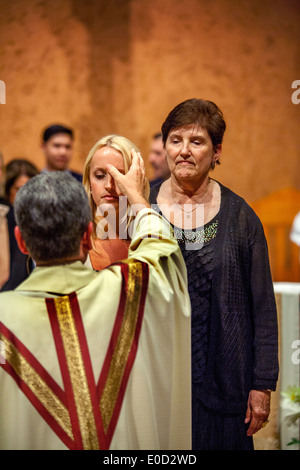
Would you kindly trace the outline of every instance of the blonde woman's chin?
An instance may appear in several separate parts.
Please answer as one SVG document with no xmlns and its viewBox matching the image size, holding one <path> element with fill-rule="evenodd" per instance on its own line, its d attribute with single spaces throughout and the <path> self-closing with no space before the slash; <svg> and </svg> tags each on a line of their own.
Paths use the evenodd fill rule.
<svg viewBox="0 0 300 470">
<path fill-rule="evenodd" d="M 97 208 L 96 215 L 99 216 L 108 216 L 106 215 L 117 213 L 115 212 L 119 210 L 119 200 L 118 198 L 114 198 L 109 201 L 102 202 Z"/>
</svg>

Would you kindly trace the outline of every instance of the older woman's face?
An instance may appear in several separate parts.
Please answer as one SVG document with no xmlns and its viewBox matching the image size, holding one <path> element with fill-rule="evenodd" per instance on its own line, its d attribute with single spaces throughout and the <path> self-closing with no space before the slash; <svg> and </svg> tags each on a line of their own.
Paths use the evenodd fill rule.
<svg viewBox="0 0 300 470">
<path fill-rule="evenodd" d="M 214 150 L 212 142 L 207 130 L 198 125 L 192 124 L 171 130 L 167 138 L 165 145 L 169 167 L 172 174 L 179 180 L 197 180 L 208 174 L 212 163 L 217 161 L 221 152 L 221 145 L 219 145 L 217 151 Z"/>
<path fill-rule="evenodd" d="M 113 148 L 109 147 L 103 147 L 95 152 L 90 165 L 90 185 L 93 199 L 97 207 L 101 205 L 112 205 L 116 208 L 119 208 L 119 197 L 121 194 L 114 180 L 106 170 L 107 164 L 113 165 L 116 169 L 122 173 L 124 173 L 124 161 L 121 153 Z"/>
</svg>

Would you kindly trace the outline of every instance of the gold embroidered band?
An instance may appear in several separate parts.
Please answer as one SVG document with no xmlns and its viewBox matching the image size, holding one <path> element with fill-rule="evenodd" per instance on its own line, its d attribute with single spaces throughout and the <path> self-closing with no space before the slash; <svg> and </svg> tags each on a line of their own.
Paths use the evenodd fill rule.
<svg viewBox="0 0 300 470">
<path fill-rule="evenodd" d="M 5 361 L 11 368 L 15 378 L 22 380 L 37 399 L 62 429 L 70 439 L 73 439 L 72 427 L 71 424 L 68 410 L 56 393 L 41 376 L 39 372 L 34 368 L 14 344 L 5 336 L 0 331 L 0 339 L 4 342 L 5 348 Z"/>
<path fill-rule="evenodd" d="M 100 407 L 103 423 L 104 430 L 106 433 L 111 422 L 112 417 L 119 394 L 121 384 L 123 379 L 125 367 L 127 363 L 136 332 L 136 327 L 138 316 L 142 285 L 143 275 L 142 264 L 135 261 L 128 261 L 127 296 L 122 321 L 111 360 L 109 370 L 100 400 Z"/>
</svg>

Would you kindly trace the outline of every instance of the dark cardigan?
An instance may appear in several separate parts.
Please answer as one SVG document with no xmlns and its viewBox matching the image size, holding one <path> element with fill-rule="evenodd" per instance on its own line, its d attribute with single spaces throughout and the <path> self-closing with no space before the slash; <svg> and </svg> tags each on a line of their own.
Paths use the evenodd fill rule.
<svg viewBox="0 0 300 470">
<path fill-rule="evenodd" d="M 209 347 L 206 377 L 199 393 L 203 403 L 210 408 L 223 413 L 244 413 L 247 406 L 248 394 L 251 389 L 259 390 L 268 389 L 275 390 L 278 376 L 278 332 L 276 306 L 269 264 L 268 249 L 262 225 L 256 214 L 243 199 L 219 183 L 221 190 L 221 207 L 218 216 L 218 229 L 215 247 L 213 272 Z M 150 195 L 150 204 L 157 204 L 157 195 L 161 185 L 152 187 Z"/>
</svg>

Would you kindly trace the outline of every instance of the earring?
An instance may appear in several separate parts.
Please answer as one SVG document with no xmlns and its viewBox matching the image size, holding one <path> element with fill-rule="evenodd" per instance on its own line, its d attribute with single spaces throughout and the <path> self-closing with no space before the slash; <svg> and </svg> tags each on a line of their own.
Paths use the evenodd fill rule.
<svg viewBox="0 0 300 470">
<path fill-rule="evenodd" d="M 215 167 L 215 163 L 213 160 L 211 163 L 211 169 L 213 170 Z"/>
</svg>

